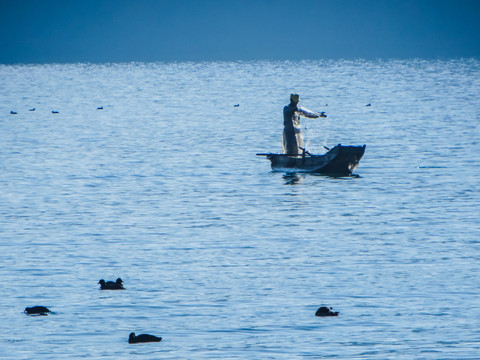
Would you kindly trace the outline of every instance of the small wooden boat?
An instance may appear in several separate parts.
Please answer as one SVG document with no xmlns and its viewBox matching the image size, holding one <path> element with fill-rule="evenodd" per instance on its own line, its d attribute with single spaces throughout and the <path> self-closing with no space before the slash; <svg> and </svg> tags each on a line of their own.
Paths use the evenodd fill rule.
<svg viewBox="0 0 480 360">
<path fill-rule="evenodd" d="M 323 155 L 314 155 L 303 149 L 303 154 L 297 155 L 293 155 L 273 153 L 259 153 L 258 156 L 266 156 L 271 162 L 271 166 L 273 170 L 296 172 L 304 172 L 319 173 L 340 176 L 347 176 L 351 175 L 358 165 L 360 160 L 363 156 L 365 151 L 366 145 L 360 146 L 345 146 L 338 144 Z"/>
</svg>

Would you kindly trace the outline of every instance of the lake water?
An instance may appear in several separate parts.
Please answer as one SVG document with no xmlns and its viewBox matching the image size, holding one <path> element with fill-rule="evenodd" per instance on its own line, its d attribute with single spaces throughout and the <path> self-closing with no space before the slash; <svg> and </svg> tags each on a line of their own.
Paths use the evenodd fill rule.
<svg viewBox="0 0 480 360">
<path fill-rule="evenodd" d="M 297 359 L 306 358 L 375 359 L 480 359 L 480 141 L 480 60 L 466 59 L 445 61 L 343 61 L 91 64 L 12 66 L 0 65 L 0 236 L 0 359 Z M 367 144 L 366 152 L 356 172 L 360 177 L 337 178 L 308 174 L 272 173 L 269 162 L 255 153 L 281 151 L 282 112 L 291 92 L 298 92 L 306 109 L 327 112 L 327 119 L 302 119 L 307 149 L 314 153 L 324 153 L 323 146 Z M 161 343 L 129 345 L 127 339 L 131 331 L 164 337 Z M 122 277 L 127 291 L 99 291 L 98 279 L 113 280 Z M 25 306 L 46 305 L 54 314 L 33 317 L 22 314 Z M 314 317 L 319 306 L 330 306 L 341 313 L 337 318 Z"/>
</svg>

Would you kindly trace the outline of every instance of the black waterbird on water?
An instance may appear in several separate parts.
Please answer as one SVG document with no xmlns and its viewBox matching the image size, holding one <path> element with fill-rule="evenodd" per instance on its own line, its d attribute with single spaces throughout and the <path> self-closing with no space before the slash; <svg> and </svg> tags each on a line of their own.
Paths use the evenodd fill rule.
<svg viewBox="0 0 480 360">
<path fill-rule="evenodd" d="M 140 334 L 137 337 L 133 331 L 132 333 L 130 333 L 128 341 L 130 344 L 139 343 L 156 342 L 160 342 L 162 339 L 162 337 L 158 337 L 153 335 L 145 334 Z"/>
<path fill-rule="evenodd" d="M 339 312 L 335 312 L 331 307 L 321 307 L 316 311 L 315 316 L 323 317 L 332 316 L 338 316 Z"/>
<path fill-rule="evenodd" d="M 99 280 L 98 284 L 100 284 L 100 289 L 103 290 L 124 290 L 123 284 L 123 280 L 120 278 L 116 278 L 118 279 L 114 282 L 112 281 L 107 281 L 106 283 L 104 279 Z"/>
<path fill-rule="evenodd" d="M 24 311 L 27 315 L 46 315 L 51 312 L 49 309 L 43 306 L 35 306 L 31 307 L 26 307 Z"/>
</svg>

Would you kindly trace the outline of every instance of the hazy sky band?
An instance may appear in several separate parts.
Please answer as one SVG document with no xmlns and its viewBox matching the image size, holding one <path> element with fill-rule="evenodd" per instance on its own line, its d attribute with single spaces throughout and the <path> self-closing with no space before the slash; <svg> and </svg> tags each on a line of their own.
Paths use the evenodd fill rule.
<svg viewBox="0 0 480 360">
<path fill-rule="evenodd" d="M 0 0 L 0 63 L 103 62 L 156 61 L 246 60 L 264 59 L 277 60 L 320 59 L 459 58 L 480 57 L 480 1 L 474 0 L 214 0 L 81 0 L 77 1 L 55 0 Z"/>
</svg>

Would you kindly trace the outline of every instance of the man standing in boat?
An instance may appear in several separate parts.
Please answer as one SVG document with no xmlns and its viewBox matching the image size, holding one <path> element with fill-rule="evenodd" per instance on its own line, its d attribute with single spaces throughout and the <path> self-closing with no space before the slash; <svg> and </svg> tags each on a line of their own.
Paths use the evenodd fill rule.
<svg viewBox="0 0 480 360">
<path fill-rule="evenodd" d="M 291 94 L 290 99 L 290 104 L 286 105 L 283 110 L 284 118 L 283 143 L 283 154 L 296 155 L 303 153 L 301 148 L 304 148 L 303 137 L 300 127 L 300 116 L 311 118 L 326 117 L 325 113 L 316 113 L 299 106 L 298 105 L 300 99 L 298 94 Z"/>
</svg>

